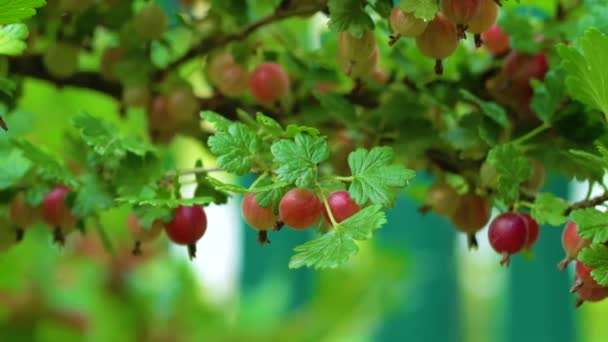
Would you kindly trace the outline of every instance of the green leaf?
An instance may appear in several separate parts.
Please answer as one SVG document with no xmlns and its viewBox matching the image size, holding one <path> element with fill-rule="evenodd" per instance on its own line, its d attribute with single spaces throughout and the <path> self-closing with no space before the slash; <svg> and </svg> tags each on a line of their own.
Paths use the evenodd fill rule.
<svg viewBox="0 0 608 342">
<path fill-rule="evenodd" d="M 201 206 L 213 203 L 214 199 L 213 197 L 196 197 L 188 199 L 166 198 L 160 198 L 144 199 L 137 197 L 119 197 L 115 201 L 126 203 L 133 205 L 144 206 L 160 207 L 173 209 L 182 206 L 190 206 L 199 205 Z"/>
<path fill-rule="evenodd" d="M 567 217 L 564 214 L 568 206 L 567 202 L 551 193 L 539 193 L 536 197 L 531 215 L 535 218 L 538 223 L 542 225 L 547 224 L 558 226 L 563 224 L 567 221 Z"/>
<path fill-rule="evenodd" d="M 221 191 L 241 194 L 245 194 L 250 193 L 248 189 L 239 185 L 233 184 L 225 183 L 215 178 L 208 176 L 207 175 L 206 179 L 213 187 Z"/>
<path fill-rule="evenodd" d="M 582 50 L 582 54 L 575 47 L 560 45 L 556 48 L 562 60 L 562 64 L 568 74 L 565 82 L 568 93 L 571 97 L 593 108 L 602 111 L 608 118 L 608 76 L 605 63 L 608 58 L 608 36 L 595 29 L 591 29 L 586 32 L 579 42 Z"/>
<path fill-rule="evenodd" d="M 11 24 L 0 28 L 0 54 L 12 56 L 16 56 L 21 55 L 27 46 L 26 42 L 24 41 L 28 36 L 29 32 L 27 26 L 24 24 Z"/>
<path fill-rule="evenodd" d="M 113 206 L 114 202 L 113 199 L 113 195 L 106 184 L 101 181 L 98 177 L 89 175 L 83 179 L 81 188 L 77 192 L 72 211 L 75 214 L 80 217 L 87 217 L 98 211 L 107 209 Z"/>
<path fill-rule="evenodd" d="M 317 176 L 317 165 L 322 162 L 328 159 L 330 152 L 327 142 L 322 138 L 318 138 L 300 134 L 295 137 L 294 141 L 288 140 L 282 140 L 277 142 L 272 145 L 271 150 L 276 164 L 280 165 L 276 172 L 278 178 L 283 181 L 300 187 L 304 187 L 313 184 Z"/>
<path fill-rule="evenodd" d="M 241 123 L 232 123 L 226 132 L 220 132 L 212 136 L 208 140 L 208 144 L 213 154 L 217 156 L 217 161 L 219 165 L 223 170 L 239 175 L 244 175 L 251 171 L 254 159 L 261 149 L 262 143 L 257 135 L 249 128 Z"/>
<path fill-rule="evenodd" d="M 31 168 L 32 164 L 29 160 L 25 158 L 20 150 L 16 149 L 11 149 L 7 156 L 5 153 L 1 159 L 0 157 L 0 190 L 4 190 L 13 186 L 23 178 Z"/>
<path fill-rule="evenodd" d="M 401 0 L 398 4 L 402 11 L 406 13 L 413 13 L 415 17 L 426 20 L 432 20 L 436 14 L 439 10 L 437 1 L 421 0 Z"/>
<path fill-rule="evenodd" d="M 201 118 L 213 124 L 215 128 L 219 131 L 227 131 L 230 126 L 232 123 L 231 121 L 216 113 L 211 111 L 204 111 L 200 113 Z"/>
<path fill-rule="evenodd" d="M 593 269 L 591 274 L 594 279 L 599 284 L 603 286 L 608 286 L 608 247 L 602 244 L 593 244 L 588 247 L 584 248 L 578 255 L 578 259 L 582 262 L 587 266 Z"/>
<path fill-rule="evenodd" d="M 532 54 L 540 51 L 541 46 L 537 41 L 535 35 L 535 31 L 531 23 L 529 16 L 514 9 L 510 9 L 501 11 L 501 16 L 498 22 L 501 28 L 509 37 L 510 44 L 513 50 Z"/>
<path fill-rule="evenodd" d="M 602 243 L 608 241 L 608 213 L 602 212 L 593 208 L 586 208 L 573 211 L 572 214 L 572 218 L 579 228 L 579 235 L 584 238 L 590 240 L 594 243 Z"/>
<path fill-rule="evenodd" d="M 173 217 L 173 212 L 170 207 L 166 207 L 143 205 L 145 206 L 134 206 L 133 211 L 139 220 L 140 223 L 144 229 L 150 229 L 154 221 L 159 220 L 165 222 L 169 222 Z"/>
<path fill-rule="evenodd" d="M 288 266 L 293 269 L 304 267 L 310 267 L 316 269 L 321 269 L 336 268 L 344 264 L 354 255 L 359 251 L 355 241 L 369 240 L 372 236 L 373 232 L 381 228 L 386 221 L 386 217 L 380 205 L 373 205 L 362 210 L 339 224 L 329 232 L 316 239 L 299 246 L 294 249 L 297 253 L 291 259 Z"/>
<path fill-rule="evenodd" d="M 195 197 L 214 197 L 214 204 L 223 204 L 227 203 L 228 199 L 228 194 L 225 192 L 218 189 L 211 184 L 207 179 L 207 173 L 201 173 L 196 175 L 196 182 L 197 184 L 195 192 Z M 200 160 L 196 163 L 195 167 L 203 167 L 203 164 Z"/>
<path fill-rule="evenodd" d="M 35 8 L 37 8 L 46 4 L 45 0 L 0 0 L 0 25 L 15 23 L 32 16 L 36 14 Z"/>
<path fill-rule="evenodd" d="M 520 184 L 531 176 L 532 170 L 530 162 L 516 146 L 512 144 L 506 144 L 493 147 L 488 154 L 487 160 L 495 167 L 499 175 L 499 180 L 498 190 L 500 198 L 507 204 L 511 204 L 518 200 L 520 189 Z"/>
<path fill-rule="evenodd" d="M 289 190 L 288 184 L 281 182 L 274 182 L 266 177 L 259 185 L 255 187 L 252 191 L 256 193 L 256 199 L 258 203 L 262 207 L 266 207 L 273 206 L 273 212 L 278 215 L 278 210 L 280 201 L 285 193 Z M 267 188 L 270 186 L 274 187 L 270 189 Z M 268 190 L 260 190 L 260 188 Z"/>
<path fill-rule="evenodd" d="M 365 32 L 374 29 L 374 22 L 365 10 L 365 2 L 358 0 L 329 0 L 328 4 L 330 15 L 330 20 L 328 25 L 331 30 L 337 32 L 347 31 L 356 37 L 362 37 Z"/>
<path fill-rule="evenodd" d="M 501 126 L 504 127 L 510 127 L 510 122 L 507 116 L 505 109 L 500 106 L 494 102 L 483 101 L 476 96 L 465 89 L 461 89 L 460 92 L 464 99 L 472 102 L 478 105 L 484 115 L 485 115 Z"/>
<path fill-rule="evenodd" d="M 65 185 L 72 188 L 77 186 L 77 183 L 73 175 L 63 162 L 28 141 L 23 139 L 14 140 L 14 145 L 21 149 L 24 157 L 30 160 L 36 169 L 36 171 L 43 179 Z"/>
<path fill-rule="evenodd" d="M 550 123 L 565 95 L 565 86 L 564 88 L 565 73 L 563 68 L 553 68 L 546 75 L 543 82 L 533 79 L 532 83 L 534 90 L 534 96 L 532 100 L 531 107 L 538 118 L 540 118 L 543 122 Z"/>
<path fill-rule="evenodd" d="M 415 172 L 400 164 L 395 164 L 395 159 L 393 150 L 389 147 L 376 147 L 369 151 L 361 148 L 349 154 L 348 161 L 353 179 L 349 191 L 355 201 L 361 205 L 365 204 L 369 201 L 375 204 L 379 204 L 386 207 L 392 206 L 397 196 L 397 192 L 402 188 L 406 186 L 410 180 L 414 178 Z"/>
<path fill-rule="evenodd" d="M 256 120 L 262 129 L 267 132 L 273 136 L 277 137 L 281 136 L 284 132 L 281 126 L 276 120 L 261 113 L 256 113 Z"/>
<path fill-rule="evenodd" d="M 374 9 L 380 16 L 385 18 L 389 17 L 391 12 L 393 8 L 393 1 L 391 0 L 375 0 L 372 5 Z"/>
<path fill-rule="evenodd" d="M 157 154 L 149 153 L 144 156 L 139 156 L 129 152 L 125 157 L 120 160 L 119 167 L 116 172 L 120 176 L 113 179 L 116 183 L 118 189 L 118 193 L 124 196 L 135 195 L 139 195 L 143 192 L 152 189 L 156 188 L 156 182 L 164 176 L 162 163 Z"/>
<path fill-rule="evenodd" d="M 286 137 L 291 138 L 292 138 L 300 134 L 307 134 L 311 136 L 315 137 L 320 135 L 320 131 L 318 129 L 311 127 L 303 126 L 292 124 L 291 124 L 287 126 L 285 133 Z"/>
</svg>

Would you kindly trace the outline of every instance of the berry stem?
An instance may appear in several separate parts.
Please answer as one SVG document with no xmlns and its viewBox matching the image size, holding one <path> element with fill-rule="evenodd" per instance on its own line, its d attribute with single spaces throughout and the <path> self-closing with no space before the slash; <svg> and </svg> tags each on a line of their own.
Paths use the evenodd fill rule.
<svg viewBox="0 0 608 342">
<path fill-rule="evenodd" d="M 563 270 L 566 269 L 569 264 L 573 259 L 569 257 L 566 257 L 566 258 L 559 262 L 558 264 L 558 268 L 559 270 Z"/>
<path fill-rule="evenodd" d="M 134 242 L 134 246 L 132 251 L 132 255 L 137 256 L 141 255 L 142 254 L 141 245 L 141 241 L 137 240 Z"/>
<path fill-rule="evenodd" d="M 20 242 L 22 241 L 24 237 L 25 231 L 24 229 L 20 227 L 16 227 L 15 233 L 16 237 L 16 242 Z"/>
<path fill-rule="evenodd" d="M 253 182 L 249 188 L 249 190 L 255 189 L 256 186 L 268 176 L 267 172 L 264 172 Z"/>
<path fill-rule="evenodd" d="M 332 212 L 327 199 L 325 195 L 321 193 L 321 198 L 327 212 L 329 218 L 332 225 L 332 227 L 336 227 L 338 224 Z"/>
<path fill-rule="evenodd" d="M 61 227 L 58 226 L 54 228 L 53 235 L 53 240 L 56 244 L 60 246 L 64 246 L 65 244 L 65 237 L 62 231 Z"/>
<path fill-rule="evenodd" d="M 268 231 L 264 230 L 260 230 L 258 233 L 258 243 L 262 246 L 265 244 L 270 244 L 271 242 L 268 237 Z"/>
<path fill-rule="evenodd" d="M 510 254 L 508 253 L 503 253 L 502 255 L 502 259 L 500 261 L 500 265 L 503 266 L 508 267 L 510 263 Z"/>
<path fill-rule="evenodd" d="M 475 234 L 468 234 L 467 237 L 467 241 L 469 250 L 474 250 L 478 249 L 478 242 Z"/>
<path fill-rule="evenodd" d="M 520 145 L 529 140 L 533 138 L 539 134 L 550 128 L 550 124 L 544 123 L 539 126 L 525 134 L 516 139 L 511 141 L 511 143 L 518 145 Z"/>
<path fill-rule="evenodd" d="M 435 65 L 434 69 L 436 74 L 438 75 L 442 75 L 444 70 L 442 60 L 438 59 L 437 59 L 435 63 Z"/>
<path fill-rule="evenodd" d="M 188 248 L 188 252 L 190 260 L 194 260 L 192 259 L 196 258 L 196 253 L 197 251 L 196 244 L 190 244 L 186 247 Z"/>
<path fill-rule="evenodd" d="M 578 290 L 583 286 L 584 286 L 584 282 L 581 280 L 579 279 L 578 278 L 570 289 L 570 293 L 574 293 Z"/>
<path fill-rule="evenodd" d="M 274 231 L 279 231 L 283 228 L 285 224 L 282 220 L 278 220 L 275 224 L 273 228 Z"/>
<path fill-rule="evenodd" d="M 479 33 L 474 35 L 475 45 L 478 49 L 479 48 L 483 45 L 483 41 L 481 37 L 481 33 L 480 35 Z"/>
<path fill-rule="evenodd" d="M 402 36 L 398 33 L 394 34 L 389 36 L 389 40 L 388 45 L 391 47 L 399 41 L 399 40 Z"/>
</svg>

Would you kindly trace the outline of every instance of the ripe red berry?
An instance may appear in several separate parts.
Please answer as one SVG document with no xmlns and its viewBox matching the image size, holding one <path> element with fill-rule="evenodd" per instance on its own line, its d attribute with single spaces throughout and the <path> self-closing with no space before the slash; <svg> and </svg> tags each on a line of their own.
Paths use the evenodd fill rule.
<svg viewBox="0 0 608 342">
<path fill-rule="evenodd" d="M 597 288 L 584 285 L 577 290 L 579 297 L 576 302 L 576 307 L 580 307 L 584 302 L 598 302 L 608 297 L 608 287 L 603 287 Z"/>
<path fill-rule="evenodd" d="M 591 273 L 593 269 L 587 266 L 581 261 L 577 261 L 575 270 L 576 272 L 576 277 L 575 282 L 570 291 L 572 293 L 576 292 L 580 288 L 583 286 L 593 288 L 598 288 L 603 287 L 597 283 L 595 279 L 592 277 Z"/>
<path fill-rule="evenodd" d="M 583 248 L 588 246 L 592 242 L 579 236 L 578 231 L 578 227 L 573 221 L 569 221 L 566 225 L 563 231 L 562 236 L 562 245 L 566 254 L 565 259 L 561 261 L 557 266 L 561 269 L 565 269 L 569 262 L 576 259 L 579 253 Z"/>
<path fill-rule="evenodd" d="M 361 208 L 355 201 L 351 199 L 348 191 L 336 191 L 329 195 L 327 199 L 331 212 L 336 222 L 340 223 L 345 220 L 352 216 L 361 210 Z M 329 215 L 325 207 L 323 207 L 323 214 L 327 222 L 331 223 Z"/>
<path fill-rule="evenodd" d="M 498 25 L 495 25 L 490 28 L 481 34 L 481 38 L 487 50 L 492 54 L 496 56 L 502 55 L 510 50 L 509 36 L 505 34 L 502 30 Z"/>
<path fill-rule="evenodd" d="M 55 188 L 45 196 L 42 205 L 42 210 L 45 221 L 54 228 L 54 241 L 62 245 L 64 242 L 65 235 L 73 229 L 78 219 L 71 213 L 71 209 L 66 205 L 66 196 L 72 191 L 66 186 L 59 186 Z"/>
<path fill-rule="evenodd" d="M 441 11 L 446 18 L 457 25 L 459 34 L 460 36 L 464 36 L 464 32 L 467 28 L 467 24 L 480 12 L 481 6 L 481 0 L 441 0 Z"/>
<path fill-rule="evenodd" d="M 271 105 L 285 97 L 289 94 L 290 81 L 288 76 L 282 66 L 276 63 L 263 63 L 249 76 L 249 87 L 253 96 L 258 103 L 266 105 Z"/>
<path fill-rule="evenodd" d="M 428 189 L 426 196 L 425 205 L 438 215 L 449 217 L 454 213 L 459 202 L 459 194 L 453 187 L 448 184 L 440 182 L 437 182 Z"/>
<path fill-rule="evenodd" d="M 301 230 L 306 229 L 314 225 L 318 222 L 322 211 L 323 205 L 315 193 L 305 188 L 295 188 L 286 193 L 279 204 L 279 212 L 281 220 L 288 226 L 294 229 Z"/>
<path fill-rule="evenodd" d="M 485 226 L 489 220 L 491 215 L 491 208 L 486 199 L 476 194 L 467 194 L 462 196 L 461 196 L 451 217 L 452 222 L 456 228 L 458 230 L 467 234 L 469 238 L 469 247 L 474 248 L 478 245 L 474 235 Z"/>
<path fill-rule="evenodd" d="M 454 53 L 459 44 L 459 40 L 456 28 L 454 24 L 441 15 L 437 15 L 427 26 L 424 32 L 416 38 L 416 43 L 417 47 L 423 55 L 436 60 L 435 70 L 437 74 L 442 74 L 443 72 L 442 60 Z"/>
<path fill-rule="evenodd" d="M 515 213 L 505 213 L 496 217 L 490 225 L 488 232 L 488 235 L 490 244 L 495 251 L 503 255 L 503 259 L 501 261 L 501 265 L 508 265 L 510 256 L 518 252 L 524 248 L 528 239 L 528 231 L 526 225 L 526 221 L 519 215 Z"/>
<path fill-rule="evenodd" d="M 391 13 L 390 20 L 391 27 L 396 36 L 393 38 L 395 42 L 400 36 L 407 37 L 415 37 L 421 34 L 425 30 L 428 23 L 425 21 L 414 16 L 413 13 L 407 13 L 403 11 L 398 7 L 395 7 Z"/>
<path fill-rule="evenodd" d="M 533 79 L 543 80 L 548 70 L 548 62 L 545 54 L 541 53 L 534 55 L 527 54 L 516 52 L 511 52 L 505 59 L 503 67 L 503 73 L 508 80 L 513 83 L 515 87 L 520 88 L 522 92 L 527 94 L 533 92 L 529 81 Z"/>
<path fill-rule="evenodd" d="M 528 214 L 524 213 L 519 216 L 526 222 L 527 234 L 528 237 L 525 245 L 525 249 L 531 249 L 534 245 L 538 239 L 540 231 L 539 226 L 535 219 Z"/>
<path fill-rule="evenodd" d="M 256 199 L 256 195 L 252 193 L 245 195 L 242 201 L 242 213 L 245 220 L 251 227 L 257 230 L 268 230 L 274 227 L 278 219 L 278 217 L 273 213 L 272 206 L 264 207 L 260 206 Z"/>
<path fill-rule="evenodd" d="M 180 206 L 175 210 L 173 219 L 168 223 L 165 224 L 165 232 L 170 239 L 177 244 L 184 245 L 191 245 L 196 243 L 205 233 L 207 226 L 207 219 L 203 207 L 197 205 L 189 207 Z"/>
</svg>

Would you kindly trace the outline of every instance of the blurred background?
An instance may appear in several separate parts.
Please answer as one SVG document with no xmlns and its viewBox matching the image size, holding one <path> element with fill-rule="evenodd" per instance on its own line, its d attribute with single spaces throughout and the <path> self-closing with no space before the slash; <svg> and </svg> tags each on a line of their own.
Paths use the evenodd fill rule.
<svg viewBox="0 0 608 342">
<path fill-rule="evenodd" d="M 165 237 L 143 246 L 144 256 L 131 257 L 132 242 L 125 233 L 128 208 L 119 208 L 103 214 L 101 222 L 113 243 L 109 252 L 95 231 L 70 235 L 65 249 L 53 245 L 46 225 L 29 229 L 24 242 L 0 255 L 0 341 L 384 341 L 583 341 L 608 341 L 606 322 L 608 303 L 586 304 L 576 311 L 573 296 L 567 292 L 573 280 L 573 271 L 559 272 L 555 264 L 564 257 L 560 242 L 561 228 L 543 227 L 533 255 L 516 256 L 508 269 L 499 267 L 499 258 L 488 246 L 485 229 L 479 235 L 479 250 L 468 252 L 464 237 L 457 234 L 448 221 L 432 214 L 422 215 L 417 211 L 423 191 L 433 180 L 421 173 L 388 214 L 388 222 L 370 243 L 360 244 L 360 253 L 345 268 L 330 271 L 288 270 L 287 264 L 295 246 L 311 238 L 313 233 L 285 229 L 270 236 L 272 245 L 258 246 L 255 231 L 247 227 L 240 217 L 240 198 L 234 197 L 227 206 L 207 208 L 208 230 L 198 246 L 198 258 L 189 262 L 186 249 L 171 246 Z M 33 141 L 61 154 L 70 116 L 82 110 L 109 120 L 126 132 L 146 135 L 145 113 L 133 109 L 121 118 L 118 103 L 103 95 L 79 89 L 58 89 L 42 81 L 27 79 L 16 111 L 6 118 L 12 131 L 0 134 L 0 142 L 16 135 L 25 135 Z M 179 137 L 163 151 L 168 167 L 189 168 L 198 158 L 213 163 L 209 154 L 197 140 Z M 292 19 L 276 27 L 304 46 L 318 47 L 322 44 L 317 31 L 325 29 L 324 18 L 316 20 Z M 551 177 L 544 189 L 575 200 L 585 196 L 581 192 L 586 186 Z M 201 75 L 191 75 L 190 80 L 201 97 L 210 91 Z M 81 64 L 85 67 L 96 64 L 99 56 L 82 56 Z M 529 1 L 539 8 L 549 7 L 555 1 Z M 252 179 L 231 179 L 225 174 L 226 179 L 247 185 Z M 193 189 L 183 188 L 184 196 Z M 267 8 L 260 4 L 260 14 Z"/>
</svg>

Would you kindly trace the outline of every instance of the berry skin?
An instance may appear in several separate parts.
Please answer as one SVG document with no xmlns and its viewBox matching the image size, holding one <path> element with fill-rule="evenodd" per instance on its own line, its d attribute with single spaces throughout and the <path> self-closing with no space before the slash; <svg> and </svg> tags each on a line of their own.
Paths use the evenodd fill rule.
<svg viewBox="0 0 608 342">
<path fill-rule="evenodd" d="M 266 207 L 261 207 L 257 201 L 254 193 L 244 195 L 241 207 L 243 216 L 248 225 L 257 230 L 265 231 L 273 228 L 279 218 L 273 213 L 272 206 Z"/>
<path fill-rule="evenodd" d="M 155 4 L 151 4 L 145 6 L 141 11 L 137 13 L 134 19 L 134 25 L 135 31 L 139 37 L 146 41 L 150 41 L 160 39 L 168 29 L 169 23 L 167 16 L 162 8 Z"/>
<path fill-rule="evenodd" d="M 0 252 L 3 252 L 7 250 L 18 242 L 17 234 L 15 230 L 11 224 L 3 218 L 0 218 Z"/>
<path fill-rule="evenodd" d="M 591 268 L 586 266 L 583 262 L 577 261 L 575 270 L 576 272 L 576 278 L 575 282 L 570 291 L 572 293 L 576 292 L 580 288 L 584 286 L 591 288 L 601 288 L 602 286 L 595 281 L 591 274 L 592 270 Z"/>
<path fill-rule="evenodd" d="M 536 55 L 532 55 L 516 52 L 512 52 L 506 57 L 503 68 L 503 73 L 509 81 L 514 82 L 516 87 L 521 88 L 522 92 L 531 93 L 532 89 L 530 84 L 530 80 L 533 79 L 543 80 L 548 70 L 548 62 L 545 53 L 540 53 Z"/>
<path fill-rule="evenodd" d="M 347 63 L 357 64 L 359 62 L 368 60 L 372 55 L 376 47 L 376 39 L 373 31 L 368 31 L 360 38 L 355 37 L 347 32 L 340 32 L 338 43 L 338 50 L 337 54 L 338 60 L 343 60 Z"/>
<path fill-rule="evenodd" d="M 453 187 L 447 184 L 438 182 L 432 185 L 427 192 L 425 205 L 437 214 L 442 216 L 449 217 L 454 213 L 459 202 L 459 195 Z"/>
<path fill-rule="evenodd" d="M 367 60 L 356 63 L 351 63 L 346 60 L 340 59 L 338 61 L 339 66 L 344 72 L 348 76 L 354 79 L 364 78 L 370 76 L 374 70 L 377 65 L 378 59 L 378 49 L 375 49 L 371 56 Z"/>
<path fill-rule="evenodd" d="M 190 88 L 180 87 L 171 91 L 167 98 L 167 114 L 174 120 L 179 123 L 192 121 L 195 117 L 199 108 L 199 104 L 198 100 L 193 92 Z"/>
<path fill-rule="evenodd" d="M 31 206 L 26 202 L 24 193 L 19 193 L 13 200 L 10 205 L 9 212 L 11 222 L 20 229 L 26 229 L 33 224 L 37 222 L 40 218 L 40 212 L 39 208 L 35 208 Z"/>
<path fill-rule="evenodd" d="M 566 253 L 566 257 L 557 265 L 561 270 L 565 269 L 569 262 L 576 259 L 580 251 L 592 242 L 579 236 L 577 224 L 570 220 L 566 225 L 563 231 L 562 236 L 562 245 Z"/>
<path fill-rule="evenodd" d="M 510 255 L 517 253 L 524 248 L 528 239 L 528 230 L 526 226 L 526 221 L 519 215 L 515 213 L 505 213 L 496 217 L 489 227 L 488 236 L 490 244 L 495 251 L 503 255 L 503 259 L 501 261 L 501 265 L 508 265 Z"/>
<path fill-rule="evenodd" d="M 425 30 L 428 23 L 421 19 L 417 18 L 411 13 L 406 13 L 399 8 L 400 7 L 396 7 L 391 11 L 390 21 L 391 27 L 394 32 L 399 35 L 405 37 L 415 37 L 421 34 Z"/>
<path fill-rule="evenodd" d="M 441 15 L 437 15 L 427 26 L 424 32 L 416 38 L 416 43 L 417 47 L 423 55 L 436 60 L 435 70 L 437 74 L 443 74 L 443 69 L 441 61 L 455 52 L 459 44 L 459 41 L 456 28 L 454 24 Z"/>
<path fill-rule="evenodd" d="M 258 103 L 266 105 L 271 105 L 285 97 L 289 94 L 290 81 L 288 76 L 282 66 L 276 63 L 263 63 L 249 76 L 249 87 L 253 96 Z"/>
<path fill-rule="evenodd" d="M 125 87 L 123 90 L 122 99 L 125 106 L 135 108 L 147 108 L 151 100 L 151 96 L 150 92 L 147 87 L 141 86 L 137 86 L 133 87 Z"/>
<path fill-rule="evenodd" d="M 486 160 L 482 165 L 480 169 L 480 182 L 482 186 L 492 189 L 497 189 L 499 182 L 499 175 L 495 167 Z"/>
<path fill-rule="evenodd" d="M 170 240 L 179 245 L 194 245 L 205 233 L 207 226 L 207 219 L 203 207 L 195 205 L 190 207 L 180 206 L 175 210 L 173 219 L 168 223 L 165 224 L 165 231 Z"/>
<path fill-rule="evenodd" d="M 491 28 L 495 23 L 498 16 L 498 6 L 494 0 L 481 0 L 480 4 L 480 8 L 477 14 L 472 17 L 468 24 L 467 31 L 476 34 L 480 34 L 485 31 Z"/>
<path fill-rule="evenodd" d="M 332 214 L 336 222 L 340 223 L 345 220 L 354 215 L 362 209 L 355 201 L 351 199 L 348 191 L 337 191 L 330 194 L 327 198 L 328 204 Z M 331 221 L 328 213 L 325 207 L 323 207 L 323 214 L 327 222 L 331 224 Z"/>
<path fill-rule="evenodd" d="M 510 50 L 509 36 L 506 35 L 498 25 L 495 25 L 490 28 L 481 34 L 481 38 L 483 42 L 485 47 L 492 55 L 497 56 L 504 54 Z"/>
<path fill-rule="evenodd" d="M 460 36 L 464 38 L 464 32 L 467 28 L 467 24 L 481 11 L 481 0 L 441 0 L 441 11 L 446 18 L 458 26 L 459 37 Z"/>
<path fill-rule="evenodd" d="M 45 67 L 52 76 L 59 78 L 67 78 L 75 74 L 78 69 L 79 57 L 79 52 L 78 47 L 68 43 L 60 42 L 54 42 L 45 52 L 43 56 L 43 63 Z"/>
<path fill-rule="evenodd" d="M 459 198 L 458 203 L 451 217 L 452 222 L 457 230 L 467 234 L 469 238 L 469 248 L 477 248 L 477 242 L 474 235 L 485 226 L 489 220 L 491 215 L 491 208 L 486 199 L 475 194 L 467 194 Z"/>
<path fill-rule="evenodd" d="M 321 216 L 323 205 L 315 193 L 305 188 L 295 188 L 286 193 L 281 200 L 279 207 L 279 215 L 282 221 L 288 226 L 297 230 L 304 230 L 316 224 Z"/>
<path fill-rule="evenodd" d="M 54 241 L 60 245 L 63 245 L 65 241 L 65 235 L 73 230 L 77 222 L 78 218 L 73 215 L 70 209 L 66 204 L 66 196 L 70 193 L 70 189 L 65 186 L 60 186 L 55 188 L 45 196 L 42 205 L 42 214 L 46 222 L 54 228 Z"/>
<path fill-rule="evenodd" d="M 100 73 L 102 77 L 106 80 L 113 81 L 118 80 L 114 69 L 117 63 L 124 57 L 125 51 L 122 47 L 111 47 L 104 50 L 101 60 L 100 67 Z"/>
<path fill-rule="evenodd" d="M 527 232 L 528 237 L 524 249 L 531 249 L 534 245 L 538 239 L 540 231 L 539 226 L 535 219 L 528 214 L 524 213 L 519 216 L 526 222 Z"/>
<path fill-rule="evenodd" d="M 576 308 L 580 307 L 584 302 L 598 302 L 608 297 L 608 288 L 604 287 L 596 288 L 584 285 L 577 290 L 579 297 L 576 302 Z"/>
<path fill-rule="evenodd" d="M 228 97 L 237 97 L 242 95 L 247 89 L 249 76 L 245 68 L 235 62 L 233 56 L 227 53 L 221 53 L 210 58 L 207 66 L 209 79 L 212 84 L 216 86 L 219 92 Z"/>
</svg>

